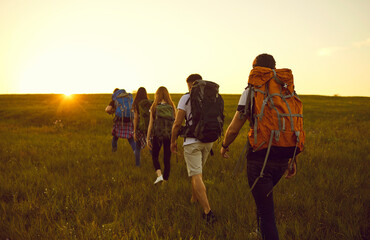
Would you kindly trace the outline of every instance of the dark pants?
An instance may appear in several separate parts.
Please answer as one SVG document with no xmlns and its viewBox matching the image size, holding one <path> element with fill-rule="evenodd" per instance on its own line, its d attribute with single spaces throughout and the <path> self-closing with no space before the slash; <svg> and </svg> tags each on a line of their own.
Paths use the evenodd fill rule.
<svg viewBox="0 0 370 240">
<path fill-rule="evenodd" d="M 155 169 L 156 170 L 160 170 L 161 168 L 159 161 L 159 156 L 160 150 L 163 144 L 164 169 L 163 176 L 163 180 L 168 180 L 170 173 L 170 160 L 171 156 L 170 143 L 170 139 L 161 139 L 157 137 L 154 136 L 152 142 L 152 155 L 153 165 Z"/>
<path fill-rule="evenodd" d="M 252 191 L 253 196 L 256 204 L 257 210 L 257 217 L 258 227 L 262 235 L 263 239 L 274 240 L 279 238 L 275 220 L 274 209 L 273 196 L 272 189 L 279 181 L 284 174 L 288 166 L 289 158 L 281 158 L 277 157 L 273 155 L 267 160 L 267 164 L 264 170 L 263 177 L 258 180 L 255 186 Z M 247 168 L 248 182 L 251 187 L 260 174 L 263 164 L 265 156 L 262 152 L 257 154 L 252 152 L 250 150 L 247 157 Z"/>
</svg>

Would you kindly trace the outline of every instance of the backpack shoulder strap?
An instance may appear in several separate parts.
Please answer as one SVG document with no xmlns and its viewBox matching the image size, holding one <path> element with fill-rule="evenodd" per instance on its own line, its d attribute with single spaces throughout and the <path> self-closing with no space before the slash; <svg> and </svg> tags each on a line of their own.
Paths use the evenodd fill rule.
<svg viewBox="0 0 370 240">
<path fill-rule="evenodd" d="M 189 105 L 188 104 L 190 100 L 190 96 L 189 97 L 187 101 L 186 101 L 185 105 Z M 188 93 L 185 93 L 185 95 L 189 94 L 190 95 L 190 92 L 186 92 Z"/>
<path fill-rule="evenodd" d="M 277 83 L 285 88 L 287 88 L 288 85 L 282 81 L 277 77 L 276 71 L 277 70 L 273 69 L 272 70 L 274 74 L 273 79 L 274 77 L 274 79 Z"/>
</svg>

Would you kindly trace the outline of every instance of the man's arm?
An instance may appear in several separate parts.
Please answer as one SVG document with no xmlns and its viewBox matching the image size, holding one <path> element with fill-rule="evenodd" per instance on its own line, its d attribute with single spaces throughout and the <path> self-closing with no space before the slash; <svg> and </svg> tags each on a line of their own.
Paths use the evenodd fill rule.
<svg viewBox="0 0 370 240">
<path fill-rule="evenodd" d="M 296 160 L 297 162 L 297 155 L 294 160 L 293 158 L 292 160 L 292 157 L 289 161 L 288 168 L 286 171 L 286 175 L 285 177 L 286 179 L 290 179 L 292 178 L 296 175 L 297 169 Z"/>
<path fill-rule="evenodd" d="M 171 143 L 171 152 L 176 153 L 177 153 L 177 139 L 179 131 L 183 122 L 185 118 L 186 113 L 184 110 L 180 109 L 177 112 L 175 120 L 172 128 Z"/>
<path fill-rule="evenodd" d="M 238 134 L 240 130 L 243 126 L 247 118 L 245 117 L 241 117 L 239 111 L 237 111 L 234 116 L 233 120 L 232 121 L 228 127 L 226 131 L 224 139 L 222 143 L 222 147 L 220 151 L 221 155 L 226 158 L 228 158 L 229 157 L 227 153 L 228 149 L 228 146 L 234 141 Z"/>
<path fill-rule="evenodd" d="M 115 104 L 113 100 L 112 100 L 105 109 L 105 111 L 109 114 L 113 114 L 115 111 Z"/>
</svg>

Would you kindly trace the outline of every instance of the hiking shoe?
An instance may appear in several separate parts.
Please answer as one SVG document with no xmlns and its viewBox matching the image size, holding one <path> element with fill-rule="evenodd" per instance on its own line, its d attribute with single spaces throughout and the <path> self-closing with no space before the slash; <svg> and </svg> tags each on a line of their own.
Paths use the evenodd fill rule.
<svg viewBox="0 0 370 240">
<path fill-rule="evenodd" d="M 113 147 L 112 150 L 112 152 L 116 152 L 117 151 L 117 147 Z"/>
<path fill-rule="evenodd" d="M 156 184 L 164 180 L 162 175 L 158 177 L 157 178 L 154 183 L 155 184 Z"/>
<path fill-rule="evenodd" d="M 208 214 L 205 214 L 203 211 L 203 219 L 205 219 L 208 224 L 212 224 L 217 221 L 217 219 L 215 215 L 213 213 L 211 209 Z"/>
</svg>

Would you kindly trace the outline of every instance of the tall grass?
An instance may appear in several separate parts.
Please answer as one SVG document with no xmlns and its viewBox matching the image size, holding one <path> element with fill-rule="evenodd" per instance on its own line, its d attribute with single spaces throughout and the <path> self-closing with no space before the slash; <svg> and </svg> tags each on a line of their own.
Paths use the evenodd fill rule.
<svg viewBox="0 0 370 240">
<path fill-rule="evenodd" d="M 0 103 L 0 239 L 218 239 L 248 239 L 249 233 L 255 230 L 256 226 L 254 201 L 249 191 L 245 170 L 233 176 L 234 167 L 246 140 L 247 123 L 243 128 L 239 136 L 231 146 L 231 159 L 224 159 L 218 154 L 220 142 L 214 144 L 215 156 L 209 157 L 203 173 L 211 206 L 219 220 L 211 227 L 203 222 L 200 206 L 189 203 L 191 190 L 183 157 L 173 155 L 171 161 L 171 174 L 168 183 L 157 186 L 152 185 L 156 177 L 152 164 L 151 157 L 147 149 L 142 150 L 141 168 L 136 167 L 132 151 L 127 141 L 120 139 L 117 153 L 111 153 L 111 137 L 112 117 L 103 112 L 110 99 L 110 95 L 76 95 L 71 100 L 59 95 L 1 95 Z M 369 239 L 370 234 L 369 227 L 369 160 L 370 98 L 303 96 L 306 138 L 306 149 L 299 159 L 297 176 L 291 180 L 282 179 L 274 190 L 277 223 L 281 239 Z M 225 95 L 226 128 L 235 112 L 239 95 Z M 174 95 L 173 100 L 177 103 L 180 95 Z"/>
</svg>

